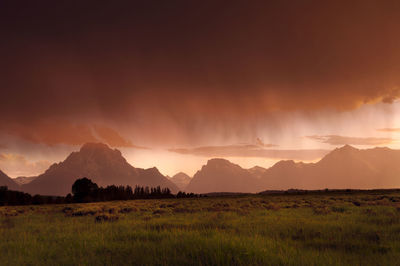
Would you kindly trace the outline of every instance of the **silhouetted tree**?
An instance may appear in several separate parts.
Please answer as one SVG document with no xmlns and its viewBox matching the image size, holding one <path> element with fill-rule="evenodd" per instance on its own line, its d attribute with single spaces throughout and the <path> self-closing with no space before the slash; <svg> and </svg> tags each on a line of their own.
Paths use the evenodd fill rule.
<svg viewBox="0 0 400 266">
<path fill-rule="evenodd" d="M 180 191 L 179 191 L 176 196 L 176 198 L 187 198 L 202 197 L 202 195 L 192 193 L 188 193 Z"/>
<path fill-rule="evenodd" d="M 72 187 L 72 192 L 74 201 L 79 202 L 87 202 L 92 200 L 96 195 L 98 188 L 98 184 L 94 183 L 89 179 L 85 177 L 84 178 L 78 179 L 75 181 Z"/>
<path fill-rule="evenodd" d="M 65 203 L 72 203 L 73 201 L 72 195 L 70 193 L 66 196 L 65 201 Z"/>
</svg>

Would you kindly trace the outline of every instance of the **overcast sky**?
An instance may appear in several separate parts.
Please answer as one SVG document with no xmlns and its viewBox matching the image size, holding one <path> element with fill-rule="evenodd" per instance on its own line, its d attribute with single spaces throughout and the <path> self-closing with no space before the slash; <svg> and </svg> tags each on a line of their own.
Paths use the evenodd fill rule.
<svg viewBox="0 0 400 266">
<path fill-rule="evenodd" d="M 225 157 L 245 167 L 270 165 L 280 159 L 315 161 L 333 148 L 346 144 L 362 148 L 385 146 L 397 148 L 400 129 L 400 33 L 400 1 L 381 1 L 215 1 L 0 1 L 0 169 L 11 176 L 38 174 L 84 143 L 101 141 L 121 150 L 131 164 L 137 167 L 157 166 L 164 175 L 182 171 L 192 174 L 211 157 Z"/>
</svg>

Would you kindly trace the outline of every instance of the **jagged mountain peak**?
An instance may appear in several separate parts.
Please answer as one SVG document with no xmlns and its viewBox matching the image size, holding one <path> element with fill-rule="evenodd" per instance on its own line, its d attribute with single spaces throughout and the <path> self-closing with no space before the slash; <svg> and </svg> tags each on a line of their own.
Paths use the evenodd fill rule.
<svg viewBox="0 0 400 266">
<path fill-rule="evenodd" d="M 147 169 L 143 169 L 149 173 L 160 174 L 161 175 L 160 171 L 157 169 L 159 168 L 153 167 Z"/>
<path fill-rule="evenodd" d="M 187 175 L 187 174 L 183 172 L 180 172 L 171 177 L 172 180 L 172 178 L 177 179 L 185 179 L 189 178 L 190 179 L 189 175 Z"/>
<path fill-rule="evenodd" d="M 345 145 L 341 147 L 336 148 L 331 152 L 329 153 L 347 153 L 356 152 L 360 151 L 360 150 L 348 144 Z"/>
<path fill-rule="evenodd" d="M 108 146 L 107 144 L 101 143 L 87 143 L 83 145 L 78 153 L 89 156 L 92 155 L 100 155 L 100 154 L 118 157 L 122 157 L 122 153 L 117 149 L 113 149 Z"/>
<path fill-rule="evenodd" d="M 208 160 L 206 165 L 203 165 L 202 170 L 213 169 L 236 169 L 245 170 L 238 165 L 233 163 L 228 160 L 220 158 L 215 158 Z"/>
<path fill-rule="evenodd" d="M 158 169 L 154 167 L 147 169 L 135 168 L 126 161 L 119 150 L 113 149 L 106 145 L 101 143 L 88 143 L 83 145 L 79 151 L 71 153 L 64 161 L 57 164 L 53 164 L 46 172 L 31 182 L 23 186 L 23 189 L 28 192 L 49 195 L 64 195 L 70 192 L 71 187 L 74 181 L 79 178 L 85 177 L 89 178 L 100 186 L 115 185 L 128 185 L 133 186 L 137 185 L 153 187 L 157 186 L 168 187 L 173 191 L 177 191 L 177 187 L 169 180 L 160 173 Z"/>
<path fill-rule="evenodd" d="M 232 164 L 229 160 L 221 158 L 212 158 L 214 159 L 210 159 L 207 161 L 207 165 L 223 165 Z"/>
<path fill-rule="evenodd" d="M 248 169 L 248 170 L 257 171 L 265 171 L 268 169 L 259 166 L 255 166 L 253 167 Z"/>
<path fill-rule="evenodd" d="M 66 159 L 63 163 L 65 165 L 73 165 L 86 163 L 87 164 L 91 164 L 93 163 L 101 165 L 102 164 L 108 165 L 113 164 L 128 164 L 126 160 L 122 155 L 120 151 L 116 149 L 111 149 L 108 145 L 101 143 L 87 143 L 82 146 L 80 150 L 76 152 L 72 152 Z M 49 168 L 60 166 L 60 162 L 54 166 L 53 165 Z"/>
<path fill-rule="evenodd" d="M 323 157 L 320 161 L 322 163 L 331 162 L 329 161 L 335 160 L 339 160 L 343 161 L 344 160 L 349 160 L 347 159 L 351 157 L 353 158 L 358 156 L 356 155 L 365 150 L 360 150 L 350 145 L 347 144 L 343 146 L 336 148 L 332 151 Z"/>
<path fill-rule="evenodd" d="M 190 183 L 191 179 L 186 173 L 180 172 L 171 177 L 170 179 L 174 184 L 178 186 L 179 189 L 184 190 L 189 183 Z"/>
<path fill-rule="evenodd" d="M 357 151 L 360 150 L 351 145 L 347 144 L 344 145 L 344 146 L 337 148 L 338 150 L 351 151 Z"/>
<path fill-rule="evenodd" d="M 296 165 L 296 162 L 293 160 L 281 160 L 279 161 L 272 166 L 272 168 L 278 168 L 287 167 L 291 167 Z"/>
<path fill-rule="evenodd" d="M 202 166 L 201 170 L 198 171 L 191 180 L 187 188 L 188 191 L 197 193 L 216 192 L 252 192 L 258 183 L 257 179 L 250 171 L 239 166 L 225 159 L 216 158 L 208 160 L 207 164 Z"/>
<path fill-rule="evenodd" d="M 119 150 L 110 148 L 107 144 L 101 143 L 94 143 L 90 142 L 82 145 L 81 149 L 80 147 L 80 152 L 84 153 L 97 152 L 101 152 L 101 151 L 105 152 L 109 152 L 111 151 L 116 152 L 116 151 L 120 153 Z"/>
<path fill-rule="evenodd" d="M 262 176 L 267 170 L 268 169 L 259 166 L 255 166 L 253 167 L 248 169 L 249 172 L 254 176 L 258 178 L 262 177 Z"/>
</svg>

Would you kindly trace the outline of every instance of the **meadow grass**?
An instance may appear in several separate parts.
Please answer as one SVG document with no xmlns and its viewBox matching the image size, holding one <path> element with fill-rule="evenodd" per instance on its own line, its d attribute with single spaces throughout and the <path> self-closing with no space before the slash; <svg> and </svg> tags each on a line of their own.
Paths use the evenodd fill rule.
<svg viewBox="0 0 400 266">
<path fill-rule="evenodd" d="M 382 193 L 300 195 L 278 195 L 183 199 L 141 200 L 62 205 L 42 205 L 36 206 L 0 207 L 0 265 L 225 265 L 400 265 L 400 193 Z"/>
</svg>

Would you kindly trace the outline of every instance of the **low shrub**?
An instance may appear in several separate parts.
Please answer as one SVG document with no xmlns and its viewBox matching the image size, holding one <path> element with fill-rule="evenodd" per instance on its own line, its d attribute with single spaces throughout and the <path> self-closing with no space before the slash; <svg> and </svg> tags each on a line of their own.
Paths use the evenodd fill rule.
<svg viewBox="0 0 400 266">
<path fill-rule="evenodd" d="M 324 206 L 325 207 L 317 207 L 313 208 L 313 213 L 317 215 L 325 215 L 330 213 L 331 212 L 328 208 Z"/>
<path fill-rule="evenodd" d="M 113 215 L 101 214 L 103 215 L 99 215 L 95 217 L 95 222 L 113 222 L 118 220 L 119 218 L 119 216 Z"/>
</svg>

